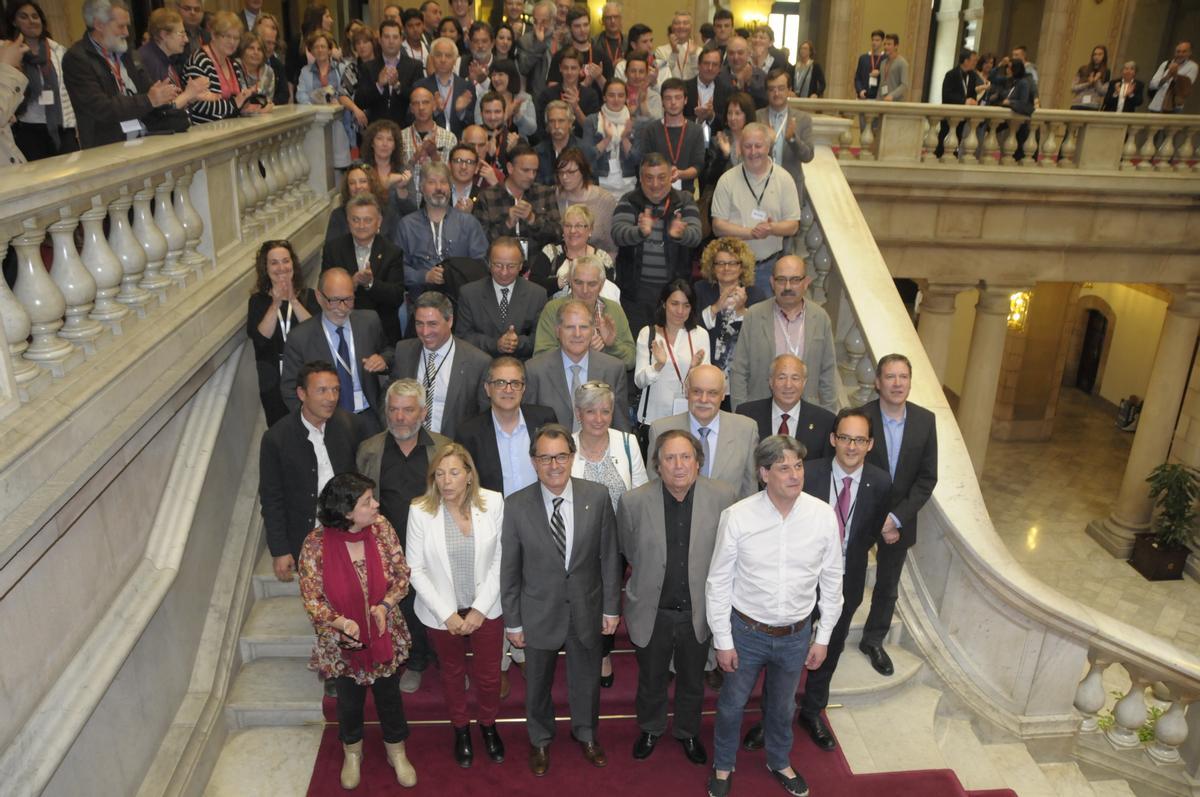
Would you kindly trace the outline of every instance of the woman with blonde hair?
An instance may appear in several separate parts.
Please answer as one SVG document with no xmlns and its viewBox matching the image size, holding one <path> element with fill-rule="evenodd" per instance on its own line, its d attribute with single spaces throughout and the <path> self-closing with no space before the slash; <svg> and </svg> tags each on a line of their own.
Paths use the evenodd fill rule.
<svg viewBox="0 0 1200 797">
<path fill-rule="evenodd" d="M 415 613 L 426 628 L 439 662 L 442 687 L 454 730 L 453 756 L 462 768 L 471 766 L 473 754 L 465 679 L 470 652 L 470 682 L 476 692 L 478 726 L 489 758 L 497 763 L 504 760 L 504 747 L 495 726 L 500 703 L 501 668 L 504 634 L 500 596 L 501 533 L 504 505 L 502 494 L 481 488 L 472 455 L 459 443 L 450 443 L 435 450 L 428 465 L 426 493 L 413 501 L 407 524 L 408 561 L 416 594 Z"/>
<path fill-rule="evenodd" d="M 188 105 L 187 109 L 193 124 L 210 122 L 242 115 L 270 111 L 273 105 L 254 101 L 255 92 L 253 88 L 242 88 L 245 82 L 241 66 L 234 57 L 241 45 L 243 26 L 237 14 L 229 11 L 218 11 L 212 16 L 212 40 L 193 52 L 185 69 L 185 81 L 199 76 L 208 80 L 210 89 L 199 96 L 198 100 Z"/>
<path fill-rule="evenodd" d="M 755 257 L 753 251 L 740 238 L 724 237 L 712 241 L 704 250 L 701 260 L 701 280 L 694 285 L 702 324 L 710 332 L 710 362 L 725 371 L 727 380 L 746 308 L 766 298 L 754 285 L 755 271 Z"/>
</svg>

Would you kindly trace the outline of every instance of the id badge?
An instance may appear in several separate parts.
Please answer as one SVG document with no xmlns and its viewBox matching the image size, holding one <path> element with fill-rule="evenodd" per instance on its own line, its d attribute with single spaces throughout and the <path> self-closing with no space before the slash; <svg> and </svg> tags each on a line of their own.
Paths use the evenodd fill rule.
<svg viewBox="0 0 1200 797">
<path fill-rule="evenodd" d="M 55 104 L 55 95 L 54 90 L 44 89 L 39 96 L 38 104 L 42 106 L 49 106 Z"/>
<path fill-rule="evenodd" d="M 523 253 L 523 257 L 528 261 L 529 253 L 529 242 L 527 238 L 522 237 L 517 239 L 521 249 Z"/>
<path fill-rule="evenodd" d="M 870 76 L 869 79 L 868 85 L 873 88 L 878 86 L 878 76 Z"/>
<path fill-rule="evenodd" d="M 141 133 L 143 129 L 141 122 L 137 119 L 130 120 L 125 120 L 120 123 L 121 132 L 127 135 L 137 135 Z"/>
<path fill-rule="evenodd" d="M 672 182 L 672 188 L 676 190 L 683 190 L 682 179 Z"/>
<path fill-rule="evenodd" d="M 768 214 L 760 208 L 756 208 L 751 211 L 751 219 L 756 222 L 766 222 L 769 218 Z"/>
<path fill-rule="evenodd" d="M 689 411 L 688 403 L 688 399 L 683 397 L 674 397 L 673 402 L 672 413 L 678 415 Z"/>
<path fill-rule="evenodd" d="M 1080 104 L 1087 105 L 1092 104 L 1092 94 L 1086 94 L 1081 97 Z"/>
</svg>

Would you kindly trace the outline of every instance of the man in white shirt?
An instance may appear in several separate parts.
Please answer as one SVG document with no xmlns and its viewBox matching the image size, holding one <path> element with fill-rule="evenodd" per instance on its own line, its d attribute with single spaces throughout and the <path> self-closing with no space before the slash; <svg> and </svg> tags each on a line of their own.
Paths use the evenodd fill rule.
<svg viewBox="0 0 1200 797">
<path fill-rule="evenodd" d="M 828 645 L 841 613 L 843 564 L 836 514 L 829 505 L 804 492 L 804 447 L 793 438 L 776 434 L 759 443 L 754 456 L 765 490 L 735 504 L 722 514 L 706 587 L 706 608 L 719 667 L 727 674 L 718 701 L 714 738 L 714 772 L 707 789 L 712 797 L 729 795 L 744 707 L 761 672 L 765 669 L 764 724 L 767 766 L 787 793 L 800 797 L 809 793 L 806 784 L 788 760 L 793 740 L 791 724 L 795 691 L 804 668 L 815 670 L 824 662 Z M 815 631 L 809 617 L 818 605 L 821 613 Z"/>
<path fill-rule="evenodd" d="M 701 48 L 692 38 L 693 21 L 691 13 L 684 11 L 676 11 L 672 19 L 669 32 L 669 42 L 655 49 L 655 56 L 660 72 L 667 72 L 669 77 L 675 77 L 686 81 L 697 75 L 697 62 Z"/>
<path fill-rule="evenodd" d="M 1191 59 L 1192 50 L 1190 42 L 1182 41 L 1176 46 L 1173 58 L 1162 63 L 1150 81 L 1148 88 L 1154 94 L 1147 108 L 1148 112 L 1175 113 L 1182 113 L 1184 104 L 1190 94 L 1200 72 L 1200 66 Z"/>
</svg>

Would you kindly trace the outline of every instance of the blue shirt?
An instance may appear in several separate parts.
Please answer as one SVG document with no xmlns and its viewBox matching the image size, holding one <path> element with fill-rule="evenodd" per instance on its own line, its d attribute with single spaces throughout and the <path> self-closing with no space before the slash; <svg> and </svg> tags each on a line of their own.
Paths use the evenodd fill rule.
<svg viewBox="0 0 1200 797">
<path fill-rule="evenodd" d="M 519 422 L 511 434 L 502 429 L 499 419 L 493 413 L 493 422 L 503 481 L 503 493 L 506 498 L 514 492 L 532 484 L 538 479 L 529 456 L 530 437 L 523 413 L 518 413 Z"/>
<path fill-rule="evenodd" d="M 883 431 L 887 450 L 889 473 L 894 480 L 901 447 L 907 415 L 907 409 L 905 405 L 904 415 L 899 419 L 890 418 L 881 408 L 881 416 L 883 423 Z M 901 527 L 900 520 L 892 513 L 888 514 L 897 528 Z"/>
<path fill-rule="evenodd" d="M 405 215 L 398 222 L 391 238 L 404 253 L 404 279 L 408 296 L 415 297 L 424 292 L 427 273 L 435 266 L 449 258 L 464 257 L 482 261 L 486 259 L 488 244 L 483 228 L 473 216 L 450 206 L 440 226 L 431 222 L 424 209 Z M 439 234 L 435 240 L 435 231 Z"/>
<path fill-rule="evenodd" d="M 352 381 L 354 393 L 354 409 L 357 414 L 369 406 L 362 388 L 357 361 L 350 319 L 348 318 L 342 327 L 344 336 L 349 352 L 349 361 L 341 364 L 349 371 Z M 331 354 L 330 358 L 336 365 L 338 360 L 338 341 L 337 332 L 339 328 L 322 313 L 321 322 Z"/>
<path fill-rule="evenodd" d="M 719 434 L 720 411 L 719 410 L 707 427 L 710 431 L 708 438 L 708 448 L 709 454 L 700 473 L 706 477 L 711 477 L 715 459 Z M 695 439 L 701 442 L 702 448 L 704 443 L 699 431 L 701 427 L 700 423 L 689 411 L 688 415 L 689 430 Z"/>
<path fill-rule="evenodd" d="M 580 366 L 579 382 L 580 386 L 588 381 L 588 370 L 589 366 L 590 350 L 577 363 L 572 360 L 565 351 L 561 351 L 561 355 L 562 359 L 566 382 L 569 392 L 572 382 L 572 366 Z M 572 404 L 573 404 L 575 396 L 571 395 Z"/>
</svg>

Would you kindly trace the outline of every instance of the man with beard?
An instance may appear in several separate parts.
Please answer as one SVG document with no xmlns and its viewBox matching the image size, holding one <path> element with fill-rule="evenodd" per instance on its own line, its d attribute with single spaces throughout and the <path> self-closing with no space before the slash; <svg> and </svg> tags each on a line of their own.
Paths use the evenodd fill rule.
<svg viewBox="0 0 1200 797">
<path fill-rule="evenodd" d="M 591 37 L 591 20 L 587 7 L 583 5 L 576 5 L 567 9 L 565 23 L 570 36 L 565 47 L 551 61 L 549 73 L 549 83 L 562 81 L 559 63 L 567 50 L 573 48 L 578 55 L 581 69 L 580 85 L 592 87 L 598 95 L 602 92 L 607 81 L 613 77 L 614 64 L 600 48 L 594 46 Z"/>
<path fill-rule="evenodd" d="M 494 38 L 491 26 L 485 22 L 474 22 L 467 28 L 470 58 L 462 58 L 459 73 L 461 77 L 467 78 L 474 84 L 476 95 L 481 96 L 490 89 L 490 81 L 489 77 L 491 66 L 494 60 Z"/>
<path fill-rule="evenodd" d="M 423 203 L 421 209 L 402 217 L 393 236 L 401 250 L 405 253 L 404 278 L 409 297 L 416 297 L 426 290 L 446 284 L 443 263 L 450 258 L 465 257 L 482 260 L 486 257 L 488 245 L 481 224 L 470 214 L 451 205 L 451 173 L 445 163 L 434 162 L 425 167 L 420 187 Z"/>
</svg>

